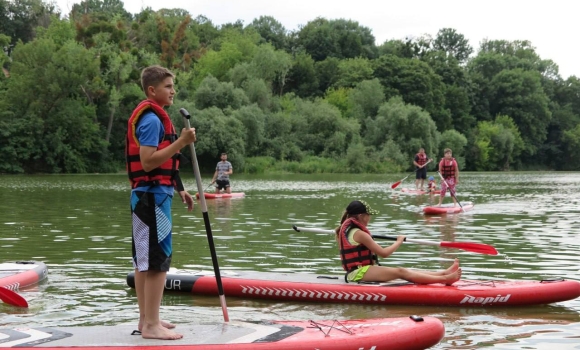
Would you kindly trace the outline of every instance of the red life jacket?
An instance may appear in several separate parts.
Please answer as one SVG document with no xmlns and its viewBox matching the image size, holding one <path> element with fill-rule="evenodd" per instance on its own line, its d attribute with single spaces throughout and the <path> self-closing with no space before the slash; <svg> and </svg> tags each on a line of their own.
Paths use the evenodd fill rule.
<svg viewBox="0 0 580 350">
<path fill-rule="evenodd" d="M 424 165 L 427 161 L 428 159 L 426 154 L 421 154 L 420 153 L 416 154 L 416 156 L 418 159 L 417 158 L 416 163 L 420 166 Z"/>
<path fill-rule="evenodd" d="M 143 168 L 140 158 L 140 144 L 136 134 L 137 125 L 142 115 L 149 111 L 153 111 L 161 121 L 164 127 L 165 135 L 158 145 L 157 150 L 165 149 L 178 138 L 169 116 L 163 108 L 151 100 L 144 100 L 136 107 L 128 121 L 128 128 L 126 144 L 126 162 L 128 175 L 133 188 L 144 186 L 153 186 L 160 185 L 175 186 L 174 180 L 175 176 L 178 172 L 180 155 L 179 152 L 166 161 L 157 168 L 147 172 Z"/>
<path fill-rule="evenodd" d="M 442 168 L 441 172 L 442 176 L 446 179 L 453 178 L 455 178 L 455 169 L 457 165 L 455 158 L 452 158 L 452 159 L 448 161 L 444 158 L 441 159 L 439 166 L 441 170 Z"/>
<path fill-rule="evenodd" d="M 340 246 L 340 253 L 342 266 L 345 271 L 350 272 L 361 266 L 374 265 L 375 258 L 371 250 L 362 244 L 356 245 L 352 245 L 348 240 L 348 231 L 352 228 L 357 228 L 371 235 L 367 228 L 359 222 L 353 218 L 345 220 L 340 229 L 340 238 L 339 242 Z"/>
</svg>

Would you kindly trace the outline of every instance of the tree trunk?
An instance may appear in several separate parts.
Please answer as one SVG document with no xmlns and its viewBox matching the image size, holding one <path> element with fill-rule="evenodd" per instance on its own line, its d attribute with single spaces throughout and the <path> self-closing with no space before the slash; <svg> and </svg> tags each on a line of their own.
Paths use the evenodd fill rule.
<svg viewBox="0 0 580 350">
<path fill-rule="evenodd" d="M 111 108 L 111 112 L 110 114 L 108 123 L 107 128 L 106 137 L 105 139 L 108 143 L 109 141 L 112 129 L 114 118 L 115 113 L 116 109 L 116 105 Z"/>
</svg>

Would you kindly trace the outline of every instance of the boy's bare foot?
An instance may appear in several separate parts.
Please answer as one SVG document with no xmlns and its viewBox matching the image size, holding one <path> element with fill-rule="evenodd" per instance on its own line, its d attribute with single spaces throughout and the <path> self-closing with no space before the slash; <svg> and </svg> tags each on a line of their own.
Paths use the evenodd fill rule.
<svg viewBox="0 0 580 350">
<path fill-rule="evenodd" d="M 166 321 L 161 320 L 160 322 L 163 327 L 168 329 L 172 329 L 176 327 L 176 325 Z M 138 330 L 141 331 L 142 331 L 143 326 L 143 322 L 141 320 L 138 325 Z"/>
<path fill-rule="evenodd" d="M 160 324 L 153 326 L 144 325 L 142 331 L 142 337 L 146 339 L 152 339 L 171 340 L 175 340 L 183 338 L 183 335 L 170 330 L 166 328 Z"/>
<path fill-rule="evenodd" d="M 458 281 L 459 279 L 460 281 L 462 271 L 459 267 L 456 271 L 448 275 L 443 276 L 446 277 L 446 280 L 445 284 L 449 286 Z"/>
<path fill-rule="evenodd" d="M 454 261 L 454 262 L 449 268 L 445 270 L 443 274 L 445 275 L 450 274 L 458 270 L 459 266 L 459 259 L 456 258 Z"/>
<path fill-rule="evenodd" d="M 160 320 L 162 326 L 168 329 L 172 329 L 176 327 L 176 325 L 166 321 L 161 320 L 161 322 Z"/>
</svg>

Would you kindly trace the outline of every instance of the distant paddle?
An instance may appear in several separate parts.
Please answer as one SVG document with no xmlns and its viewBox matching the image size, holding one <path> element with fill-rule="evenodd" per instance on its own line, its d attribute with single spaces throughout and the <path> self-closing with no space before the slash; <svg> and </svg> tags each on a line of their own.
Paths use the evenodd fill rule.
<svg viewBox="0 0 580 350">
<path fill-rule="evenodd" d="M 469 242 L 451 242 L 443 241 L 439 242 L 423 240 L 411 239 L 406 237 L 404 242 L 415 243 L 424 245 L 441 246 L 439 247 L 458 249 L 481 254 L 494 255 L 498 254 L 497 250 L 492 246 L 486 244 Z M 293 225 L 293 229 L 298 232 L 306 232 L 321 233 L 334 234 L 335 230 L 330 230 L 314 228 L 306 228 Z M 373 239 L 383 239 L 396 241 L 398 237 L 394 236 L 372 235 Z"/>
<path fill-rule="evenodd" d="M 28 304 L 26 300 L 21 296 L 15 292 L 11 290 L 4 287 L 0 287 L 0 300 L 7 304 L 15 306 L 20 307 L 28 308 Z"/>
<path fill-rule="evenodd" d="M 391 188 L 394 189 L 397 187 L 405 180 L 411 175 L 414 173 L 416 173 L 417 170 L 421 169 L 431 162 L 432 160 L 433 159 L 429 159 L 423 166 L 414 170 L 413 172 L 409 174 L 401 180 L 391 185 Z"/>
<path fill-rule="evenodd" d="M 193 169 L 195 176 L 199 194 L 199 198 L 201 203 L 203 217 L 213 265 L 220 301 L 225 322 L 229 322 L 229 318 L 226 303 L 217 256 L 207 209 L 202 182 L 196 155 L 194 142 L 193 141 L 190 145 L 191 156 L 193 165 Z M 186 128 L 190 129 L 191 127 L 189 119 L 192 118 L 186 109 L 182 108 L 179 110 L 183 117 Z"/>
<path fill-rule="evenodd" d="M 465 214 L 465 211 L 463 207 L 457 198 L 454 192 L 446 181 L 442 175 L 438 170 L 437 172 L 442 180 L 446 185 L 451 195 L 459 205 L 463 213 L 464 212 Z"/>
</svg>

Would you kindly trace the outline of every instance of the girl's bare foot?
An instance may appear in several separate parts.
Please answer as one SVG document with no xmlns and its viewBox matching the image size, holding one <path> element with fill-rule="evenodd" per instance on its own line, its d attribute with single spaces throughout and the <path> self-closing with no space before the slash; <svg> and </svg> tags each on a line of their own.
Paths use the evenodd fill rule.
<svg viewBox="0 0 580 350">
<path fill-rule="evenodd" d="M 456 258 L 451 266 L 443 272 L 443 275 L 447 275 L 452 273 L 456 271 L 459 267 L 459 260 Z"/>
<path fill-rule="evenodd" d="M 450 274 L 443 276 L 447 278 L 446 279 L 445 284 L 449 286 L 451 285 L 459 280 L 460 280 L 462 271 L 459 267 L 456 271 Z"/>
<path fill-rule="evenodd" d="M 148 339 L 174 340 L 183 338 L 183 335 L 170 330 L 166 328 L 160 324 L 152 326 L 144 325 L 141 334 L 143 338 Z"/>
<path fill-rule="evenodd" d="M 172 329 L 176 327 L 176 325 L 166 321 L 161 320 L 160 322 L 163 327 L 168 329 Z M 142 331 L 143 326 L 143 322 L 141 320 L 138 325 L 138 330 L 141 331 Z"/>
</svg>

